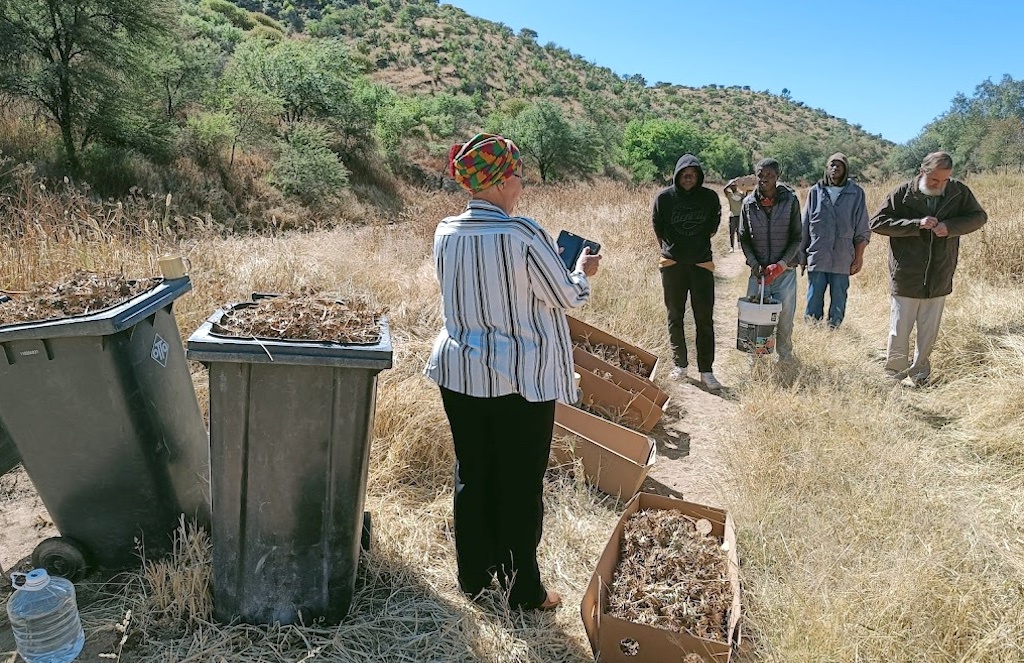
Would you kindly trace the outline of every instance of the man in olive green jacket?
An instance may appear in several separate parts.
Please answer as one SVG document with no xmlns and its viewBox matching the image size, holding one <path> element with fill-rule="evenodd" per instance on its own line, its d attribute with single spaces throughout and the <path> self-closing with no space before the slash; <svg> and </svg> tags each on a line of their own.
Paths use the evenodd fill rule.
<svg viewBox="0 0 1024 663">
<path fill-rule="evenodd" d="M 980 229 L 987 221 L 987 214 L 965 184 L 951 178 L 953 164 L 951 156 L 944 152 L 933 152 L 924 158 L 918 175 L 891 192 L 871 221 L 871 230 L 890 238 L 891 318 L 885 372 L 890 377 L 899 381 L 908 376 L 916 387 L 928 384 L 931 368 L 929 358 L 937 337 L 946 296 L 952 292 L 953 278 L 957 264 L 960 237 Z M 912 364 L 909 355 L 909 336 L 916 323 L 917 330 L 916 348 Z"/>
</svg>

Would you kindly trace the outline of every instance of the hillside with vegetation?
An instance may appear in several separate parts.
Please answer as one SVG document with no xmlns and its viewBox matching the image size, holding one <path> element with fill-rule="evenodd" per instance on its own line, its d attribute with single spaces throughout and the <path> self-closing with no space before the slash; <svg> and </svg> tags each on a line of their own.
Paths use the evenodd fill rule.
<svg viewBox="0 0 1024 663">
<path fill-rule="evenodd" d="M 101 197 L 172 195 L 173 215 L 209 219 L 230 227 L 295 227 L 317 222 L 392 217 L 401 206 L 401 187 L 443 187 L 446 147 L 481 129 L 499 131 L 515 139 L 524 151 L 531 179 L 554 183 L 603 176 L 650 186 L 664 181 L 681 152 L 699 153 L 712 177 L 725 178 L 749 172 L 754 161 L 765 154 L 779 158 L 790 181 L 815 179 L 827 153 L 846 151 L 862 180 L 882 177 L 893 145 L 821 110 L 811 109 L 790 97 L 738 87 L 690 88 L 646 81 L 639 75 L 620 75 L 552 43 L 538 44 L 537 34 L 474 17 L 454 7 L 421 0 L 237 0 L 68 0 L 59 4 L 34 0 L 0 2 L 0 31 L 13 37 L 0 45 L 0 159 L 6 164 L 0 174 L 9 183 L 17 176 L 84 185 Z"/>
<path fill-rule="evenodd" d="M 880 176 L 882 162 L 893 144 L 841 119 L 792 99 L 788 89 L 780 95 L 738 86 L 712 85 L 696 88 L 657 82 L 652 85 L 639 74 L 621 75 L 551 42 L 541 45 L 536 32 L 525 27 L 516 33 L 506 25 L 475 17 L 454 6 L 428 1 L 317 3 L 326 6 L 306 11 L 315 18 L 302 24 L 307 33 L 345 38 L 375 65 L 372 77 L 404 93 L 465 95 L 476 96 L 484 107 L 501 109 L 503 104 L 526 100 L 548 100 L 559 104 L 569 113 L 598 128 L 602 136 L 615 135 L 615 129 L 629 131 L 629 125 L 661 121 L 689 123 L 708 138 L 700 151 L 708 151 L 721 176 L 730 176 L 749 169 L 749 159 L 771 154 L 785 157 L 793 178 L 816 178 L 820 159 L 839 149 L 848 152 L 859 171 L 868 178 Z M 271 3 L 265 3 L 271 12 L 278 9 Z"/>
</svg>

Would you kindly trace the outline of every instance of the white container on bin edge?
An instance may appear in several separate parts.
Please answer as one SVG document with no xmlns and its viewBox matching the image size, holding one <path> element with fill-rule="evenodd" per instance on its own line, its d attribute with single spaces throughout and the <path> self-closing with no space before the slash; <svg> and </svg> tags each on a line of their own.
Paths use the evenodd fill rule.
<svg viewBox="0 0 1024 663">
<path fill-rule="evenodd" d="M 16 590 L 7 603 L 7 609 L 18 652 L 26 663 L 68 663 L 76 658 L 83 648 L 85 637 L 78 610 L 74 585 L 62 577 L 50 577 L 45 569 L 34 569 L 28 573 L 11 573 L 11 581 Z"/>
</svg>

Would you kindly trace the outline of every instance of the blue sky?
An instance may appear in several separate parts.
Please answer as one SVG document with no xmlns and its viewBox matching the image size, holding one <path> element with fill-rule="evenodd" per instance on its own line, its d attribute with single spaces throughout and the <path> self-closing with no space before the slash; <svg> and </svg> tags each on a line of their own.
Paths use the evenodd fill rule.
<svg viewBox="0 0 1024 663">
<path fill-rule="evenodd" d="M 888 0 L 838 2 L 797 0 L 768 3 L 739 0 L 676 1 L 654 0 L 607 1 L 553 0 L 441 0 L 475 16 L 508 25 L 516 31 L 525 27 L 537 31 L 540 45 L 552 42 L 620 75 L 639 73 L 651 84 L 661 81 L 696 87 L 708 84 L 742 85 L 779 94 L 784 87 L 797 99 L 899 143 L 917 136 L 923 126 L 947 110 L 957 91 L 970 95 L 986 77 L 998 82 L 1004 74 L 1024 79 L 1024 3 L 1019 0 Z"/>
</svg>

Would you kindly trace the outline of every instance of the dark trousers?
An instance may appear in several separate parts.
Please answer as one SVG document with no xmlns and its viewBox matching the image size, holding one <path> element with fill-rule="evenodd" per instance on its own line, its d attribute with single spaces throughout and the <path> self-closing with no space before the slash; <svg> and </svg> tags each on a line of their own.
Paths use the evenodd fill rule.
<svg viewBox="0 0 1024 663">
<path fill-rule="evenodd" d="M 460 587 L 466 593 L 473 596 L 488 587 L 494 573 L 508 594 L 510 605 L 528 608 L 538 606 L 546 597 L 546 591 L 541 582 L 537 554 L 543 527 L 543 479 L 548 462 L 554 423 L 555 401 L 532 403 L 517 394 L 493 398 L 478 398 L 441 388 L 441 395 L 452 432 L 456 454 L 454 512 L 456 548 Z"/>
<path fill-rule="evenodd" d="M 714 360 L 715 344 L 713 321 L 714 297 L 714 275 L 710 270 L 694 265 L 684 265 L 677 263 L 661 269 L 661 275 L 667 312 L 668 332 L 676 366 L 684 367 L 689 366 L 683 322 L 686 303 L 689 295 L 695 323 L 697 358 L 699 372 L 711 372 Z"/>
<path fill-rule="evenodd" d="M 735 248 L 738 237 L 740 216 L 729 216 L 729 238 L 730 248 Z"/>
</svg>

